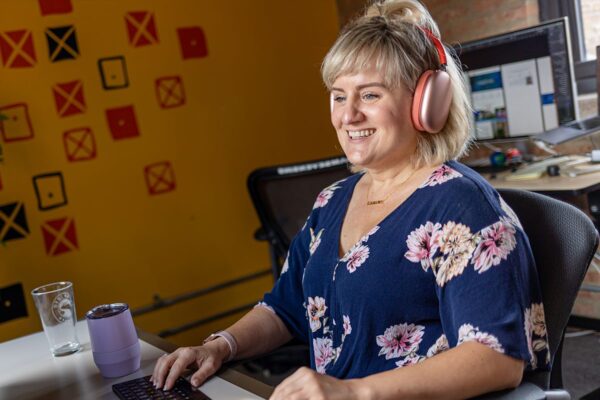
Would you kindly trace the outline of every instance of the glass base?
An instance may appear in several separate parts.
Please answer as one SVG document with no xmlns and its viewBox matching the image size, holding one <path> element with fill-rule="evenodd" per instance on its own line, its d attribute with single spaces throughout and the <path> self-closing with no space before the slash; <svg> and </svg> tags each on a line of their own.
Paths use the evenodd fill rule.
<svg viewBox="0 0 600 400">
<path fill-rule="evenodd" d="M 56 357 L 66 356 L 67 355 L 72 354 L 80 350 L 81 349 L 81 345 L 79 343 L 75 342 L 69 342 L 64 344 L 63 344 L 51 349 L 52 354 Z"/>
</svg>

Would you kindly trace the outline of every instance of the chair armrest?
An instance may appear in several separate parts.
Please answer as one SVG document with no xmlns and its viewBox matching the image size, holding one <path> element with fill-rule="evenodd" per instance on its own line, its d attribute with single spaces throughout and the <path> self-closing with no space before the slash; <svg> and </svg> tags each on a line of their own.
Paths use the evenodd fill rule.
<svg viewBox="0 0 600 400">
<path fill-rule="evenodd" d="M 547 400 L 571 400 L 571 396 L 570 395 L 566 390 L 558 389 L 555 389 L 551 390 L 545 391 Z"/>
<path fill-rule="evenodd" d="M 551 390 L 545 391 L 530 382 L 524 382 L 515 389 L 490 393 L 476 398 L 478 400 L 555 400 L 569 400 L 572 398 L 566 390 Z"/>
</svg>

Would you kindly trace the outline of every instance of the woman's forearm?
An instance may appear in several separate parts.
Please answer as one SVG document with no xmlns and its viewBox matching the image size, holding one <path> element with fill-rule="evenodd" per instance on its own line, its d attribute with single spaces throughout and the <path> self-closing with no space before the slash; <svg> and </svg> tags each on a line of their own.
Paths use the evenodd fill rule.
<svg viewBox="0 0 600 400">
<path fill-rule="evenodd" d="M 263 354 L 275 349 L 285 343 L 291 340 L 292 336 L 286 326 L 276 314 L 263 307 L 256 307 L 227 329 L 228 332 L 235 338 L 238 347 L 235 359 L 241 359 Z"/>
<path fill-rule="evenodd" d="M 521 380 L 524 365 L 523 361 L 501 354 L 478 343 L 472 342 L 461 345 L 415 365 L 368 376 L 362 379 L 354 380 L 357 390 L 361 394 L 361 398 L 378 399 L 461 399 L 468 398 L 485 393 L 518 386 Z"/>
</svg>

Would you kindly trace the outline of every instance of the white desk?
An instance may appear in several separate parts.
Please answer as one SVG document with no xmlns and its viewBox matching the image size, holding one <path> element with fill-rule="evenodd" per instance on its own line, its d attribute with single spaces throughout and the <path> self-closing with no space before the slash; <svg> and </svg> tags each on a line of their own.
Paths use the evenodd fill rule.
<svg viewBox="0 0 600 400">
<path fill-rule="evenodd" d="M 74 354 L 62 357 L 53 357 L 50 353 L 45 335 L 41 332 L 12 340 L 0 344 L 0 399 L 118 399 L 112 391 L 112 384 L 152 374 L 156 359 L 166 352 L 144 340 L 140 340 L 142 357 L 140 370 L 124 377 L 112 379 L 103 378 L 94 364 L 86 322 L 81 320 L 77 325 L 78 333 L 82 349 Z M 262 399 L 268 396 L 270 387 L 232 370 L 227 370 L 218 376 L 214 377 L 202 386 L 202 391 L 214 400 Z M 239 384 L 253 391 L 253 393 L 231 382 Z M 145 334 L 140 336 L 147 338 L 152 335 Z"/>
</svg>

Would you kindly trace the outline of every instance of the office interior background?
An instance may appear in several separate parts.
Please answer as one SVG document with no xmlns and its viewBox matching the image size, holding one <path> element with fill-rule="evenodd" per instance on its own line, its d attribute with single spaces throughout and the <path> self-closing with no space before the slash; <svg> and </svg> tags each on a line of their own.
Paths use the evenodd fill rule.
<svg viewBox="0 0 600 400">
<path fill-rule="evenodd" d="M 0 167 L 0 295 L 4 315 L 0 324 L 0 342 L 42 329 L 29 291 L 42 284 L 60 280 L 73 281 L 78 318 L 98 303 L 127 302 L 133 310 L 259 272 L 258 278 L 134 317 L 138 328 L 155 333 L 258 301 L 273 284 L 266 242 L 257 242 L 253 236 L 259 224 L 246 189 L 246 176 L 257 167 L 321 158 L 341 153 L 329 121 L 328 95 L 320 79 L 319 65 L 341 27 L 366 5 L 364 0 L 246 1 L 213 2 L 188 0 L 105 0 L 101 2 L 80 0 L 0 1 L 0 113 L 8 116 L 1 131 L 2 160 Z M 423 0 L 439 24 L 444 42 L 454 44 L 539 24 L 546 11 L 545 0 Z M 582 40 L 587 51 L 576 60 L 582 65 L 595 59 L 595 48 L 600 42 L 600 1 L 580 0 Z M 197 344 L 210 333 L 227 326 L 241 315 L 241 311 L 167 337 L 178 345 Z M 580 117 L 597 114 L 597 91 L 585 89 L 587 76 L 578 70 Z M 600 319 L 600 295 L 581 292 L 575 310 L 578 314 Z M 600 284 L 600 274 L 591 268 L 586 281 Z M 570 144 L 578 149 L 588 144 Z M 488 149 L 476 148 L 474 154 Z"/>
</svg>

